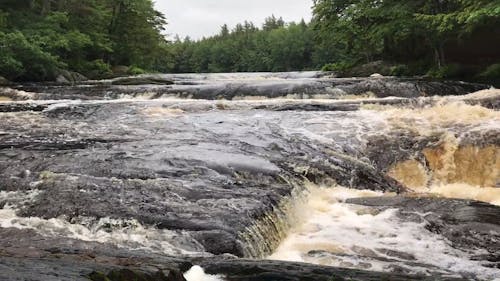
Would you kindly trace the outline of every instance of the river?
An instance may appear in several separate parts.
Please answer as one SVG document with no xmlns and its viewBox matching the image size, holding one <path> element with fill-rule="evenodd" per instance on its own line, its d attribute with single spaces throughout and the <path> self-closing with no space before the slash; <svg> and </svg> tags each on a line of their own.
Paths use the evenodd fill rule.
<svg viewBox="0 0 500 281">
<path fill-rule="evenodd" d="M 500 92 L 485 85 L 395 78 L 332 78 L 321 72 L 287 73 L 152 75 L 85 82 L 79 85 L 27 84 L 0 89 L 0 250 L 0 277 L 4 280 L 21 280 L 27 276 L 35 280 L 99 280 L 99 274 L 114 276 L 127 272 L 151 281 L 164 272 L 166 280 L 329 280 L 335 275 L 341 280 L 347 275 L 356 280 L 378 279 L 411 280 L 500 280 L 500 112 Z"/>
</svg>

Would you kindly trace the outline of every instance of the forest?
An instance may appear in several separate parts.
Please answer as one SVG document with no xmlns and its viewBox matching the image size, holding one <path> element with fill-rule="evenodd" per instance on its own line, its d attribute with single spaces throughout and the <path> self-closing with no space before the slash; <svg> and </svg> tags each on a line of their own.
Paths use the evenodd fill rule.
<svg viewBox="0 0 500 281">
<path fill-rule="evenodd" d="M 222 26 L 219 34 L 199 40 L 184 38 L 167 39 L 168 29 L 166 16 L 156 10 L 152 0 L 1 0 L 0 8 L 0 76 L 16 81 L 50 81 L 66 71 L 76 72 L 93 79 L 149 72 L 175 73 L 198 72 L 237 72 L 323 70 L 334 71 L 339 75 L 356 76 L 376 72 L 386 75 L 406 76 L 425 75 L 436 78 L 458 78 L 472 80 L 491 81 L 500 78 L 500 0 L 377 0 L 316 0 L 312 2 L 313 16 L 312 21 L 288 22 L 275 16 L 269 16 L 261 27 L 246 21 L 231 28 L 226 25 Z"/>
<path fill-rule="evenodd" d="M 144 69 L 152 71 L 166 71 L 168 47 L 167 42 L 162 33 L 166 25 L 165 16 L 154 9 L 152 0 L 1 0 L 0 7 L 0 75 L 12 80 L 44 81 L 53 79 L 63 70 L 75 71 L 91 78 L 105 77 L 113 73 L 112 66 L 128 66 L 130 74 L 140 73 Z"/>
</svg>

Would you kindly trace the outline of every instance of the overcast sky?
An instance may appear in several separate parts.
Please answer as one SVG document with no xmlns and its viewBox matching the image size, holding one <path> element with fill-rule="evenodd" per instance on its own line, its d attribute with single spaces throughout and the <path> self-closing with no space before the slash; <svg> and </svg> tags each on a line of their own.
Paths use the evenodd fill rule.
<svg viewBox="0 0 500 281">
<path fill-rule="evenodd" d="M 251 21 L 260 27 L 265 18 L 273 14 L 277 17 L 282 17 L 286 22 L 295 21 L 300 21 L 303 17 L 307 22 L 311 17 L 311 12 L 312 0 L 156 0 L 156 7 L 166 15 L 168 23 L 167 32 L 172 37 L 177 34 L 182 37 L 189 36 L 194 39 L 199 39 L 204 36 L 208 36 L 213 35 L 219 32 L 221 26 L 226 23 L 230 28 L 234 27 L 237 23 L 241 23 L 246 20 Z"/>
</svg>

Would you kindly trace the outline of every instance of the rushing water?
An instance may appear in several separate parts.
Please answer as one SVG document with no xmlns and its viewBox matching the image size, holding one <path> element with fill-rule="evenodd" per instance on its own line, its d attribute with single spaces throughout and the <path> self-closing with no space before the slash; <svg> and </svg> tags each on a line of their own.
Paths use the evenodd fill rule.
<svg viewBox="0 0 500 281">
<path fill-rule="evenodd" d="M 499 270 L 481 267 L 481 262 L 470 260 L 470 253 L 454 249 L 447 240 L 436 234 L 429 232 L 425 227 L 426 223 L 406 222 L 398 218 L 396 209 L 381 211 L 345 203 L 345 200 L 351 198 L 384 195 L 370 191 L 357 191 L 339 187 L 330 188 L 310 187 L 307 199 L 300 207 L 301 215 L 296 222 L 289 235 L 269 258 L 274 259 L 312 263 L 324 265 L 393 272 L 400 270 L 426 274 L 438 271 L 444 274 L 460 276 L 476 276 L 486 280 L 491 280 L 498 277 Z"/>
<path fill-rule="evenodd" d="M 471 261 L 471 253 L 454 249 L 446 239 L 427 230 L 425 219 L 420 223 L 402 221 L 397 215 L 397 209 L 381 211 L 346 203 L 345 199 L 372 196 L 388 196 L 383 194 L 353 190 L 340 187 L 332 188 L 311 187 L 307 198 L 303 204 L 298 207 L 302 214 L 288 236 L 269 258 L 273 259 L 306 262 L 324 265 L 383 271 L 407 270 L 416 273 L 428 273 L 429 269 L 447 274 L 461 276 L 475 276 L 485 280 L 500 278 L 500 270 L 482 267 L 481 262 Z M 500 148 L 496 145 L 489 145 L 481 148 L 473 145 L 460 146 L 460 139 L 474 132 L 481 134 L 481 128 L 489 128 L 498 133 L 500 129 L 500 112 L 479 106 L 471 106 L 464 103 L 442 99 L 437 105 L 420 109 L 402 109 L 389 106 L 368 106 L 366 110 L 377 110 L 386 118 L 388 126 L 393 130 L 401 128 L 411 130 L 419 136 L 441 135 L 439 147 L 422 151 L 426 161 L 422 162 L 412 159 L 401 162 L 393 166 L 388 174 L 406 184 L 413 192 L 422 196 L 436 195 L 449 198 L 473 199 L 500 205 L 500 189 L 496 186 L 499 182 L 500 164 Z"/>
<path fill-rule="evenodd" d="M 348 202 L 353 198 L 396 198 L 399 191 L 404 198 L 432 198 L 438 208 L 442 198 L 473 199 L 500 206 L 499 174 L 500 170 L 500 114 L 494 104 L 500 93 L 494 90 L 458 97 L 410 98 L 424 86 L 390 80 L 388 86 L 379 80 L 333 80 L 315 78 L 318 72 L 285 74 L 166 75 L 161 78 L 177 81 L 171 88 L 160 86 L 102 86 L 110 81 L 75 87 L 47 87 L 38 92 L 33 89 L 5 90 L 0 95 L 0 229 L 31 231 L 48 239 L 95 242 L 137 252 L 184 257 L 212 257 L 225 253 L 248 258 L 262 258 L 382 272 L 465 277 L 490 281 L 500 277 L 499 264 L 480 256 L 495 255 L 500 229 L 497 224 L 477 224 L 478 229 L 491 226 L 490 234 L 471 238 L 490 243 L 490 247 L 459 245 L 438 231 L 432 231 L 426 216 L 439 210 L 402 212 L 399 208 L 376 208 Z M 194 266 L 184 275 L 187 281 L 220 281 L 224 276 L 206 274 L 201 267 Z M 382 98 L 378 88 L 402 92 L 400 96 Z M 352 83 L 365 83 L 366 91 L 361 91 Z M 494 217 L 500 217 L 497 209 L 491 209 Z M 99 91 L 106 91 L 104 100 Z"/>
</svg>

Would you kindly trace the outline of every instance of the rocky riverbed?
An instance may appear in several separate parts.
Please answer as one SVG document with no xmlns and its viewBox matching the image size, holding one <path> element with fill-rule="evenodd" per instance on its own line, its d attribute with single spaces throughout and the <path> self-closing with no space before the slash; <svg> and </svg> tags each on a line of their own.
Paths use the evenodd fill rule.
<svg viewBox="0 0 500 281">
<path fill-rule="evenodd" d="M 494 280 L 500 278 L 500 149 L 500 92 L 486 85 L 393 78 L 331 79 L 327 73 L 252 74 L 160 75 L 132 77 L 70 85 L 26 84 L 0 90 L 0 280 L 402 280 Z"/>
</svg>

